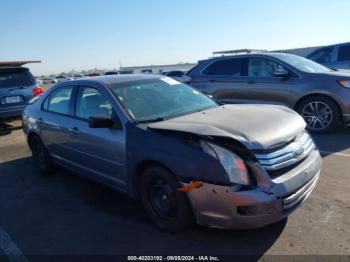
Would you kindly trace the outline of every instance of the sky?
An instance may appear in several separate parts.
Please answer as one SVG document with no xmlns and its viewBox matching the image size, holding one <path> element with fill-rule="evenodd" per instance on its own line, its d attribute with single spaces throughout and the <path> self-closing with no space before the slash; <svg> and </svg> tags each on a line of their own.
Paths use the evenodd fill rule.
<svg viewBox="0 0 350 262">
<path fill-rule="evenodd" d="M 269 0 L 116 0 L 0 0 L 0 22 L 1 26 L 0 43 L 0 61 L 38 59 L 43 63 L 28 66 L 34 74 L 46 74 L 94 68 L 118 69 L 120 65 L 129 66 L 186 62 L 194 62 L 211 56 L 213 51 L 231 49 L 252 48 L 273 50 L 323 45 L 350 41 L 349 18 L 350 0 L 295 0 L 291 1 Z"/>
</svg>

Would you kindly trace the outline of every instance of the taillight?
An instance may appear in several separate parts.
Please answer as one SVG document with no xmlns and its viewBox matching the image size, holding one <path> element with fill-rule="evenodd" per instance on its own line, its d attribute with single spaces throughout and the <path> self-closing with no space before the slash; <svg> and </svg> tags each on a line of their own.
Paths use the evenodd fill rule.
<svg viewBox="0 0 350 262">
<path fill-rule="evenodd" d="M 34 96 L 38 96 L 42 94 L 43 94 L 44 91 L 43 90 L 41 87 L 36 87 L 32 89 L 32 90 Z"/>
<path fill-rule="evenodd" d="M 192 82 L 192 78 L 188 76 L 186 76 L 184 82 L 184 83 L 189 84 Z"/>
</svg>

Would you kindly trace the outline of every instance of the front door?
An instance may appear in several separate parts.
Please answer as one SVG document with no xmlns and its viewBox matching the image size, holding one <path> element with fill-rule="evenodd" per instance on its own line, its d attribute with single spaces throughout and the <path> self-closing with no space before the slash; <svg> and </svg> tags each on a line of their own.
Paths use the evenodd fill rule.
<svg viewBox="0 0 350 262">
<path fill-rule="evenodd" d="M 90 128 L 88 122 L 89 117 L 98 117 L 117 118 L 115 111 L 106 95 L 103 91 L 95 87 L 85 86 L 80 86 L 77 93 L 76 98 L 74 114 L 74 118 L 69 122 L 68 135 L 72 152 L 70 160 L 76 164 L 81 168 L 106 178 L 111 179 L 118 183 L 123 184 L 124 178 L 123 177 L 125 165 L 125 130 L 114 128 Z"/>
<path fill-rule="evenodd" d="M 276 104 L 281 105 L 290 106 L 291 94 L 291 90 L 297 87 L 299 79 L 293 72 L 289 71 L 285 68 L 274 61 L 266 58 L 257 57 L 255 58 L 249 58 L 247 64 L 247 76 L 246 83 L 244 87 L 244 93 L 242 96 L 244 99 L 245 103 L 259 103 Z M 282 69 L 289 72 L 289 76 L 285 77 L 278 77 L 274 76 L 274 72 L 278 69 Z"/>
</svg>

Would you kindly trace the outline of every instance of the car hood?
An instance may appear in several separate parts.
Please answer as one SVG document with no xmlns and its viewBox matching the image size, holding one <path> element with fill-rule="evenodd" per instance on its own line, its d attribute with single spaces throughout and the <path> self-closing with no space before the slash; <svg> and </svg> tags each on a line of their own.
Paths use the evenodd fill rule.
<svg viewBox="0 0 350 262">
<path fill-rule="evenodd" d="M 292 140 L 304 130 L 306 125 L 302 117 L 292 110 L 284 106 L 270 105 L 246 105 L 226 105 L 207 110 L 186 115 L 159 122 L 148 124 L 149 129 L 160 130 L 175 131 L 195 134 L 203 136 L 222 137 L 232 138 L 240 142 L 249 149 L 254 150 L 261 150 L 270 149 L 276 147 Z"/>
<path fill-rule="evenodd" d="M 336 78 L 342 77 L 348 79 L 350 79 L 350 70 L 338 70 L 336 71 L 332 71 L 327 73 L 323 73 L 323 75 L 332 76 Z"/>
</svg>

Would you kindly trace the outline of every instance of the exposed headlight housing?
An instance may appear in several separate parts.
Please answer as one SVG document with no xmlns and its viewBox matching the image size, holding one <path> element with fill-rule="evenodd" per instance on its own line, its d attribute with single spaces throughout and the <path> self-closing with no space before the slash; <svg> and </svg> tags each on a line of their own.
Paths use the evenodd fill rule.
<svg viewBox="0 0 350 262">
<path fill-rule="evenodd" d="M 346 88 L 350 88 L 350 81 L 348 80 L 341 80 L 337 82 L 343 87 Z"/>
<path fill-rule="evenodd" d="M 201 141 L 200 144 L 203 151 L 216 159 L 220 161 L 221 165 L 223 166 L 226 171 L 226 173 L 230 182 L 235 184 L 242 185 L 249 185 L 250 181 L 249 180 L 249 175 L 248 170 L 243 160 L 236 154 L 224 148 L 209 142 Z"/>
</svg>

